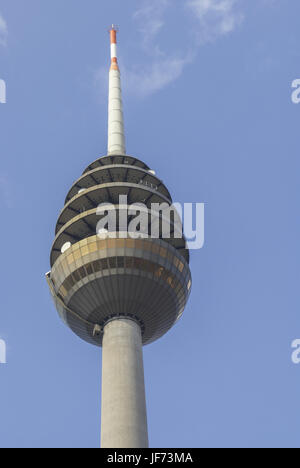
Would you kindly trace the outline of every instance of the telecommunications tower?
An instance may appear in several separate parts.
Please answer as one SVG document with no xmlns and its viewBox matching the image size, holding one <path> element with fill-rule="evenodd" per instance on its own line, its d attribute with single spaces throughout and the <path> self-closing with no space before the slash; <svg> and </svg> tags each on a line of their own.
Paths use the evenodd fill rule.
<svg viewBox="0 0 300 468">
<path fill-rule="evenodd" d="M 143 161 L 126 154 L 120 75 L 117 57 L 117 30 L 113 25 L 110 31 L 111 53 L 109 80 L 108 153 L 89 165 L 69 191 L 57 222 L 54 241 L 51 250 L 51 270 L 46 276 L 59 315 L 68 327 L 82 339 L 102 348 L 102 395 L 101 418 L 101 448 L 148 448 L 148 437 L 144 377 L 142 346 L 153 342 L 166 333 L 182 315 L 191 290 L 191 275 L 189 265 L 189 252 L 182 230 L 175 218 L 165 216 L 172 211 L 172 199 L 167 187 Z M 128 227 L 135 217 L 132 205 L 140 209 L 140 216 L 145 222 L 138 233 Z M 105 219 L 117 221 L 99 229 L 99 223 Z M 165 236 L 163 226 L 167 219 L 170 235 Z M 154 229 L 157 235 L 151 235 Z"/>
</svg>

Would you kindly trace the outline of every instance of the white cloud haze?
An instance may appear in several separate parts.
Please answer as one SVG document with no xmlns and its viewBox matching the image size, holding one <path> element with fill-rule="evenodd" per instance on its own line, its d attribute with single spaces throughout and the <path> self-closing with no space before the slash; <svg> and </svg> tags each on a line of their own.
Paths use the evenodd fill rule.
<svg viewBox="0 0 300 468">
<path fill-rule="evenodd" d="M 238 11 L 238 0 L 187 0 L 187 7 L 198 20 L 199 21 L 198 36 L 201 42 L 206 42 L 214 40 L 233 31 L 240 24 L 243 19 L 243 15 Z"/>
<path fill-rule="evenodd" d="M 139 67 L 139 71 L 127 69 L 124 70 L 125 82 L 125 86 L 131 91 L 140 96 L 146 96 L 160 90 L 181 76 L 185 66 L 192 60 L 189 58 L 176 57 L 172 58 L 156 60 L 143 68 Z"/>
<path fill-rule="evenodd" d="M 147 57 L 144 63 L 137 66 L 128 67 L 122 63 L 122 73 L 125 79 L 123 86 L 130 92 L 141 97 L 147 96 L 162 89 L 180 77 L 186 66 L 195 59 L 198 50 L 203 44 L 214 41 L 232 32 L 241 24 L 243 17 L 239 9 L 240 0 L 141 0 L 141 6 L 133 13 L 133 18 L 141 37 L 138 46 Z M 158 40 L 159 34 L 166 25 L 169 14 L 174 7 L 178 10 L 182 18 L 181 28 L 192 34 L 193 38 L 189 37 L 189 43 L 186 49 L 179 50 L 167 51 L 162 48 L 162 44 Z M 101 68 L 97 74 L 97 82 L 104 84 L 103 73 L 107 73 L 107 69 Z M 168 33 L 172 34 L 171 28 Z"/>
<path fill-rule="evenodd" d="M 133 16 L 134 20 L 139 24 L 138 29 L 142 36 L 142 44 L 144 48 L 153 47 L 153 41 L 159 32 L 163 27 L 165 23 L 164 17 L 166 11 L 170 5 L 170 0 L 153 0 L 150 2 L 144 2 L 141 8 L 136 11 Z M 155 51 L 160 53 L 160 49 L 156 46 Z"/>
<path fill-rule="evenodd" d="M 135 69 L 125 69 L 124 73 L 127 84 L 130 90 L 139 95 L 145 96 L 158 91 L 180 77 L 186 65 L 192 62 L 196 56 L 198 48 L 205 43 L 217 40 L 220 37 L 234 31 L 241 22 L 243 18 L 237 7 L 239 0 L 188 0 L 182 4 L 169 0 L 144 0 L 141 7 L 134 13 L 133 17 L 142 36 L 142 46 L 151 58 L 146 65 Z M 165 24 L 169 9 L 183 6 L 182 14 L 185 14 L 186 28 L 190 28 L 188 21 L 194 20 L 192 28 L 195 40 L 191 49 L 182 52 L 174 51 L 172 55 L 163 51 L 157 41 L 157 36 Z M 184 28 L 184 19 L 181 27 Z"/>
<path fill-rule="evenodd" d="M 4 19 L 0 13 L 0 46 L 5 46 L 6 44 L 7 36 L 8 32 L 7 25 Z"/>
</svg>

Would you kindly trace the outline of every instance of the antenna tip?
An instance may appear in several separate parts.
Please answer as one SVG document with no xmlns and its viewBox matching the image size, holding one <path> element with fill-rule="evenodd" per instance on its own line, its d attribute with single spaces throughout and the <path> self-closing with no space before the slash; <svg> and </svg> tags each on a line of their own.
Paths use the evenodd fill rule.
<svg viewBox="0 0 300 468">
<path fill-rule="evenodd" d="M 110 35 L 110 40 L 111 44 L 116 44 L 117 42 L 117 37 L 118 27 L 117 29 L 116 25 L 112 24 L 110 31 L 109 29 Z"/>
<path fill-rule="evenodd" d="M 109 30 L 109 31 L 113 31 L 118 32 L 119 30 L 118 26 L 117 26 L 114 24 L 112 24 Z"/>
</svg>

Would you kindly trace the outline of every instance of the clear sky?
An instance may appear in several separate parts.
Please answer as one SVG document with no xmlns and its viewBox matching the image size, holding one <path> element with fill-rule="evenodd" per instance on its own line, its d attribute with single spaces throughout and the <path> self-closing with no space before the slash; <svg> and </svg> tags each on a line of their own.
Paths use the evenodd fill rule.
<svg viewBox="0 0 300 468">
<path fill-rule="evenodd" d="M 60 321 L 52 303 L 44 276 L 49 269 L 49 254 L 56 220 L 70 186 L 90 162 L 106 153 L 107 101 L 107 75 L 109 64 L 108 25 L 118 23 L 128 153 L 145 161 L 164 180 L 176 201 L 206 203 L 205 248 L 192 252 L 193 292 L 182 319 L 164 338 L 144 349 L 150 443 L 154 447 L 300 447 L 300 367 L 291 363 L 291 342 L 300 336 L 299 287 L 299 172 L 300 107 L 291 102 L 291 82 L 300 77 L 300 0 L 156 0 L 88 0 L 0 0 L 0 76 L 7 84 L 7 104 L 0 104 L 0 164 L 1 256 L 0 336 L 7 344 L 7 365 L 0 365 L 0 447 L 98 447 L 100 437 L 101 351 L 81 341 Z"/>
</svg>

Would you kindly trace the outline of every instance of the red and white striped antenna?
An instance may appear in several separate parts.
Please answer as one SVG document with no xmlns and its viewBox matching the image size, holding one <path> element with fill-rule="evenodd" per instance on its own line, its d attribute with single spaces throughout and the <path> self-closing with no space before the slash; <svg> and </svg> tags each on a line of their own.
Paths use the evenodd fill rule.
<svg viewBox="0 0 300 468">
<path fill-rule="evenodd" d="M 109 75 L 109 98 L 108 121 L 108 154 L 113 154 L 126 155 L 124 123 L 122 99 L 120 70 L 119 69 L 117 55 L 117 34 L 118 30 L 117 26 L 113 24 L 109 30 L 110 36 L 111 59 L 111 63 Z"/>
<path fill-rule="evenodd" d="M 118 27 L 114 24 L 113 23 L 109 31 L 110 35 L 111 55 L 111 69 L 115 69 L 118 70 L 117 49 L 117 32 L 119 31 Z"/>
</svg>

